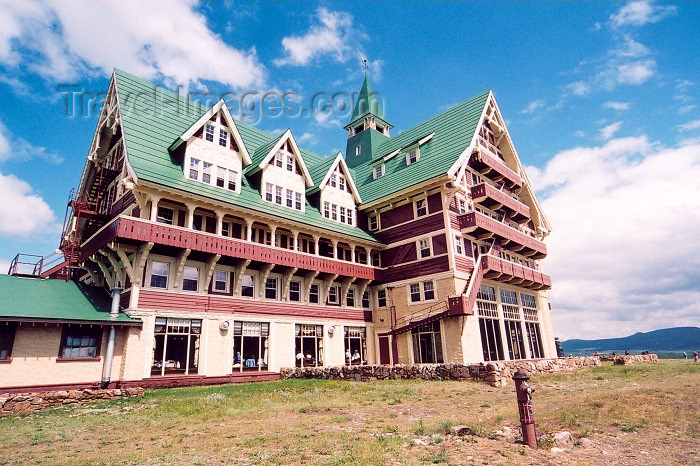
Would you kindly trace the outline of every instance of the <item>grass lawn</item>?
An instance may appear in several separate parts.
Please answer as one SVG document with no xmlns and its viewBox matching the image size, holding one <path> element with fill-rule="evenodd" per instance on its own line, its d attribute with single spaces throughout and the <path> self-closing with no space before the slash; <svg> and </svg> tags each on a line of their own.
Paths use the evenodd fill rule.
<svg viewBox="0 0 700 466">
<path fill-rule="evenodd" d="M 698 404 L 700 365 L 688 360 L 664 360 L 658 363 L 621 366 L 605 365 L 576 372 L 532 378 L 531 383 L 536 389 L 533 399 L 540 448 L 534 452 L 516 441 L 520 438 L 518 412 L 513 386 L 501 390 L 470 382 L 435 382 L 419 380 L 365 383 L 342 381 L 291 380 L 263 383 L 146 391 L 145 397 L 61 408 L 0 420 L 0 464 L 57 463 L 121 464 L 126 463 L 267 464 L 411 464 L 434 463 L 467 464 L 677 464 L 700 461 L 700 411 Z M 574 439 L 570 445 L 557 445 L 566 451 L 552 452 L 551 433 L 568 430 Z M 452 435 L 450 427 L 465 424 L 476 434 L 462 437 Z"/>
</svg>

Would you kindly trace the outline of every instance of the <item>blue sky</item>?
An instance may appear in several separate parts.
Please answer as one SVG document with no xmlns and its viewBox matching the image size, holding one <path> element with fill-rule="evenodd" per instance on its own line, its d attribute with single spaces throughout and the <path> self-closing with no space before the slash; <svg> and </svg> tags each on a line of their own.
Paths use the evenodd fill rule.
<svg viewBox="0 0 700 466">
<path fill-rule="evenodd" d="M 363 77 L 362 60 L 367 58 L 370 81 L 384 99 L 386 119 L 394 125 L 394 135 L 488 88 L 493 90 L 518 152 L 555 232 L 547 239 L 550 255 L 543 264 L 555 285 L 550 294 L 555 332 L 564 339 L 610 337 L 671 326 L 700 325 L 700 101 L 698 91 L 700 84 L 700 6 L 695 2 L 223 2 L 1 2 L 0 11 L 0 209 L 0 267 L 4 271 L 16 252 L 46 255 L 58 246 L 69 190 L 78 185 L 96 122 L 95 113 L 66 106 L 66 89 L 83 90 L 86 98 L 106 90 L 112 69 L 116 67 L 171 88 L 230 96 L 248 94 L 256 104 L 265 92 L 291 93 L 308 112 L 275 116 L 252 111 L 255 125 L 275 133 L 289 127 L 301 145 L 326 156 L 345 149 L 347 112 L 312 109 L 322 96 L 337 95 L 335 105 L 359 89 Z"/>
</svg>

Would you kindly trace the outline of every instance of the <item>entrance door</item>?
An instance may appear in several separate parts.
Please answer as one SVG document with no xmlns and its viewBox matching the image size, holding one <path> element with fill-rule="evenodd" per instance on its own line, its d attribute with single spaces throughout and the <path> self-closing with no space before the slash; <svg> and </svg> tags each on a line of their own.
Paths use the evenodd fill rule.
<svg viewBox="0 0 700 466">
<path fill-rule="evenodd" d="M 380 364 L 387 365 L 391 363 L 390 361 L 389 338 L 388 336 L 379 336 L 379 348 Z"/>
</svg>

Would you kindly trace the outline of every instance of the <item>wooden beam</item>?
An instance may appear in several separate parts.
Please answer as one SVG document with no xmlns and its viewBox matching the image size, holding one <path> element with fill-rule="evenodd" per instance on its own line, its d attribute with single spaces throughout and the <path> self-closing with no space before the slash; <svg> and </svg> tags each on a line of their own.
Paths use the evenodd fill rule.
<svg viewBox="0 0 700 466">
<path fill-rule="evenodd" d="M 149 242 L 142 245 L 139 249 L 137 255 L 138 261 L 135 260 L 134 273 L 135 271 L 136 280 L 132 279 L 132 284 L 138 284 L 139 286 L 143 286 L 142 281 L 143 273 L 150 251 L 154 245 L 154 242 Z"/>
<path fill-rule="evenodd" d="M 283 294 L 282 296 L 288 296 L 290 283 L 291 279 L 294 274 L 299 269 L 295 267 L 290 267 L 283 275 L 283 281 L 281 289 Z"/>
<path fill-rule="evenodd" d="M 182 275 L 183 275 L 185 262 L 191 251 L 191 249 L 187 248 L 182 250 L 178 256 L 177 255 L 176 272 L 173 287 L 175 289 L 181 289 Z"/>
<path fill-rule="evenodd" d="M 239 264 L 235 266 L 235 275 L 234 290 L 234 294 L 240 295 L 241 289 L 242 278 L 244 273 L 248 266 L 251 262 L 251 260 L 242 260 Z"/>
<path fill-rule="evenodd" d="M 206 292 L 209 288 L 214 271 L 217 263 L 221 256 L 220 254 L 215 254 L 210 257 L 206 264 L 205 275 L 205 284 L 204 291 Z"/>
<path fill-rule="evenodd" d="M 117 259 L 110 250 L 104 248 L 100 248 L 99 252 L 106 257 L 112 266 L 115 274 L 115 279 L 114 283 L 112 287 L 120 285 L 123 287 L 125 284 L 125 279 L 124 272 Z"/>
<path fill-rule="evenodd" d="M 274 264 L 266 264 L 261 270 L 262 273 L 260 286 L 259 293 L 259 297 L 263 297 L 266 281 L 271 271 L 274 267 Z"/>
<path fill-rule="evenodd" d="M 306 284 L 306 288 L 304 296 L 305 296 L 307 300 L 309 295 L 311 286 L 313 283 L 314 279 L 318 276 L 320 272 L 318 271 L 311 271 L 304 275 L 304 277 Z"/>
</svg>

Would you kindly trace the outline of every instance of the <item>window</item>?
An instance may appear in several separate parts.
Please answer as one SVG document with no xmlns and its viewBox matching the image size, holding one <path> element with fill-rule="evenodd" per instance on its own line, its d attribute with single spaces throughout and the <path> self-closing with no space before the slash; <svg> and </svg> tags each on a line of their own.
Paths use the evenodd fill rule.
<svg viewBox="0 0 700 466">
<path fill-rule="evenodd" d="M 458 235 L 455 235 L 454 239 L 455 251 L 456 254 L 463 255 L 464 251 L 463 246 L 462 237 Z"/>
<path fill-rule="evenodd" d="M 421 217 L 427 215 L 427 210 L 426 203 L 425 199 L 422 199 L 415 201 L 416 217 Z"/>
<path fill-rule="evenodd" d="M 378 219 L 378 215 L 376 214 L 370 214 L 368 218 L 369 230 L 372 231 L 377 231 L 379 228 Z"/>
<path fill-rule="evenodd" d="M 499 316 L 496 299 L 495 288 L 485 285 L 481 285 L 477 297 L 477 307 L 479 315 L 479 321 L 484 361 L 504 360 L 504 356 L 502 344 L 502 338 L 499 323 Z"/>
<path fill-rule="evenodd" d="M 207 124 L 205 128 L 206 134 L 205 136 L 207 141 L 212 142 L 213 142 L 214 138 L 214 129 L 215 129 L 213 125 Z"/>
<path fill-rule="evenodd" d="M 280 169 L 283 165 L 283 153 L 280 151 L 278 151 L 275 155 L 275 166 L 280 167 Z"/>
<path fill-rule="evenodd" d="M 540 331 L 538 323 L 530 322 L 525 322 L 528 344 L 529 344 L 530 354 L 532 358 L 544 358 L 544 353 L 541 338 Z"/>
<path fill-rule="evenodd" d="M 279 205 L 283 204 L 282 203 L 282 199 L 283 189 L 281 186 L 275 186 L 275 203 Z"/>
<path fill-rule="evenodd" d="M 219 187 L 224 188 L 225 186 L 226 174 L 227 170 L 225 168 L 221 167 L 217 167 L 217 173 L 216 186 Z"/>
<path fill-rule="evenodd" d="M 156 317 L 154 332 L 154 345 L 151 375 L 169 375 L 178 374 L 182 375 L 197 374 L 200 355 L 200 340 L 202 324 L 201 319 L 187 319 Z"/>
<path fill-rule="evenodd" d="M 359 145 L 355 147 L 355 155 L 358 156 L 361 154 L 361 145 L 360 147 Z"/>
<path fill-rule="evenodd" d="M 224 270 L 216 270 L 214 278 L 214 291 L 219 292 L 228 292 L 228 272 Z"/>
<path fill-rule="evenodd" d="M 387 306 L 387 302 L 386 291 L 385 289 L 381 289 L 377 290 L 377 307 L 385 307 Z"/>
<path fill-rule="evenodd" d="M 384 164 L 380 164 L 375 167 L 373 171 L 373 176 L 375 180 L 384 176 L 385 170 L 385 166 Z"/>
<path fill-rule="evenodd" d="M 157 216 L 156 220 L 158 223 L 169 224 L 173 225 L 174 214 L 174 210 L 170 208 L 164 207 L 159 206 L 157 212 Z"/>
<path fill-rule="evenodd" d="M 295 209 L 301 211 L 302 209 L 302 194 L 298 192 L 295 192 Z"/>
<path fill-rule="evenodd" d="M 297 367 L 315 367 L 323 365 L 324 352 L 323 347 L 323 326 L 310 324 L 295 324 L 295 358 Z"/>
<path fill-rule="evenodd" d="M 290 283 L 289 294 L 289 299 L 290 301 L 299 302 L 301 301 L 301 283 L 298 281 L 291 281 Z"/>
<path fill-rule="evenodd" d="M 265 286 L 265 299 L 278 299 L 278 292 L 277 294 L 278 286 L 278 278 L 267 278 Z"/>
<path fill-rule="evenodd" d="M 344 190 L 346 189 L 346 181 L 344 175 L 340 174 L 339 176 L 338 174 L 338 185 L 339 189 Z"/>
<path fill-rule="evenodd" d="M 458 209 L 460 214 L 463 214 L 467 212 L 467 203 L 465 199 L 458 199 Z"/>
<path fill-rule="evenodd" d="M 86 358 L 97 358 L 99 355 L 99 350 L 102 331 L 101 327 L 92 328 L 82 327 L 75 327 L 64 325 L 61 347 L 59 357 L 63 359 Z"/>
<path fill-rule="evenodd" d="M 354 307 L 355 305 L 355 298 L 354 291 L 353 289 L 349 289 L 347 290 L 346 301 L 346 305 L 349 307 Z"/>
<path fill-rule="evenodd" d="M 337 177 L 336 173 L 332 173 L 330 177 L 330 186 L 333 187 L 337 187 Z"/>
<path fill-rule="evenodd" d="M 364 290 L 361 301 L 361 306 L 364 308 L 370 308 L 370 294 L 368 290 Z"/>
<path fill-rule="evenodd" d="M 292 155 L 287 155 L 286 162 L 286 167 L 287 171 L 292 172 L 294 171 L 294 159 Z"/>
<path fill-rule="evenodd" d="M 202 182 L 207 184 L 211 184 L 212 164 L 207 162 L 203 162 L 202 178 Z"/>
<path fill-rule="evenodd" d="M 526 321 L 538 322 L 538 319 L 536 301 L 535 296 L 523 293 L 520 294 L 520 295 L 524 316 Z"/>
<path fill-rule="evenodd" d="M 431 256 L 431 242 L 430 238 L 423 238 L 425 239 L 421 239 L 418 241 L 419 257 L 421 258 L 425 258 Z"/>
<path fill-rule="evenodd" d="M 169 264 L 165 262 L 156 261 L 152 261 L 151 268 L 151 277 L 150 286 L 156 288 L 167 288 L 168 284 Z"/>
<path fill-rule="evenodd" d="M 269 202 L 272 202 L 273 200 L 273 185 L 270 183 L 266 183 L 266 191 L 265 200 Z"/>
<path fill-rule="evenodd" d="M 366 355 L 367 351 L 366 336 L 366 328 L 362 327 L 348 327 L 344 327 L 345 351 L 345 361 L 346 365 L 357 365 L 366 364 Z"/>
<path fill-rule="evenodd" d="M 329 288 L 328 297 L 328 303 L 331 304 L 340 304 L 339 301 L 339 287 L 337 286 L 332 286 Z"/>
<path fill-rule="evenodd" d="M 326 218 L 330 218 L 330 203 L 326 201 L 324 201 L 324 217 Z"/>
<path fill-rule="evenodd" d="M 234 191 L 236 190 L 237 172 L 235 171 L 229 170 L 229 172 L 228 189 Z"/>
<path fill-rule="evenodd" d="M 504 322 L 506 335 L 507 336 L 509 357 L 510 360 L 524 359 L 525 357 L 524 343 L 520 321 L 508 320 L 507 318 Z"/>
<path fill-rule="evenodd" d="M 413 149 L 406 154 L 406 164 L 409 165 L 418 161 L 419 157 L 419 153 L 418 149 Z"/>
<path fill-rule="evenodd" d="M 290 208 L 293 208 L 293 191 L 292 191 L 288 189 L 286 191 L 286 206 Z"/>
<path fill-rule="evenodd" d="M 234 321 L 233 326 L 233 351 L 234 357 L 232 366 L 234 371 L 266 370 L 268 365 L 269 337 L 269 322 L 248 322 Z"/>
<path fill-rule="evenodd" d="M 199 172 L 200 160 L 195 158 L 191 158 L 190 161 L 190 165 L 189 178 L 194 180 L 198 180 L 199 176 Z"/>
<path fill-rule="evenodd" d="M 354 220 L 353 222 L 354 216 L 354 210 L 349 208 L 347 210 L 347 224 L 350 225 L 354 225 Z"/>
<path fill-rule="evenodd" d="M 310 286 L 309 293 L 309 302 L 314 304 L 318 304 L 319 302 L 319 285 L 317 284 L 313 284 Z"/>
<path fill-rule="evenodd" d="M 198 286 L 199 270 L 197 267 L 189 266 L 184 266 L 183 280 L 182 289 L 186 291 L 198 291 Z"/>
<path fill-rule="evenodd" d="M 248 297 L 254 297 L 254 275 L 243 275 L 241 278 L 241 296 Z"/>
<path fill-rule="evenodd" d="M 346 221 L 346 211 L 345 207 L 340 206 L 340 221 L 341 223 L 345 223 Z"/>
<path fill-rule="evenodd" d="M 331 207 L 331 219 L 335 221 L 339 220 L 338 219 L 337 208 L 338 206 L 335 204 L 332 204 Z"/>
<path fill-rule="evenodd" d="M 17 324 L 12 322 L 5 322 L 0 325 L 0 361 L 7 360 L 11 359 L 14 340 Z"/>
<path fill-rule="evenodd" d="M 223 147 L 227 147 L 228 134 L 226 130 L 222 129 L 220 129 L 219 134 L 219 145 Z"/>
<path fill-rule="evenodd" d="M 426 282 L 411 284 L 410 283 L 409 287 L 410 302 L 415 302 L 431 300 L 435 299 L 434 285 L 432 281 L 424 281 Z"/>
<path fill-rule="evenodd" d="M 439 321 L 421 325 L 411 330 L 412 338 L 414 363 L 420 364 L 441 363 L 443 362 L 440 327 Z"/>
</svg>

